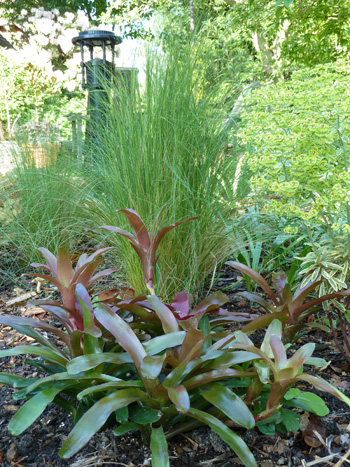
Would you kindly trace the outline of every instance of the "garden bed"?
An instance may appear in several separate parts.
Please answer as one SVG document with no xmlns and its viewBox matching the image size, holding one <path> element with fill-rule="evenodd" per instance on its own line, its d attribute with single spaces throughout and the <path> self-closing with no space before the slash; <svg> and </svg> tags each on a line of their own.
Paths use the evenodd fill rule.
<svg viewBox="0 0 350 467">
<path fill-rule="evenodd" d="M 58 457 L 57 453 L 73 426 L 71 418 L 61 409 L 52 403 L 33 426 L 17 437 L 11 436 L 7 429 L 8 423 L 23 402 L 12 400 L 13 389 L 0 384 L 0 467 L 14 466 L 39 467 L 46 465 L 79 467 L 100 465 L 115 466 L 142 466 L 151 465 L 151 453 L 137 432 L 119 437 L 114 436 L 112 428 L 99 433 L 91 439 L 90 443 L 71 459 L 63 460 Z M 270 436 L 264 435 L 256 429 L 250 431 L 237 430 L 253 453 L 259 465 L 263 467 L 304 465 L 315 460 L 318 465 L 333 465 L 350 449 L 350 408 L 332 396 L 322 392 L 322 396 L 330 410 L 330 414 L 320 420 L 325 431 L 323 443 L 318 447 L 311 447 L 305 443 L 302 430 L 284 435 L 276 433 Z M 214 433 L 206 426 L 176 437 L 169 442 L 170 466 L 238 466 L 242 464 L 234 452 Z M 346 394 L 350 396 L 350 365 L 340 355 L 335 346 L 331 335 L 318 330 L 310 332 L 301 339 L 299 343 L 313 342 L 317 345 L 314 356 L 324 358 L 328 363 L 325 369 L 314 369 L 313 373 L 325 379 Z M 0 362 L 0 372 L 9 372 L 23 377 L 38 371 L 25 363 L 25 358 L 17 356 L 4 359 Z M 30 309 L 21 303 L 7 305 L 15 293 L 10 287 L 0 295 L 0 314 L 9 314 L 26 315 Z M 9 327 L 3 326 L 0 329 L 0 350 L 20 342 L 26 344 L 30 343 L 30 338 L 21 336 Z M 251 311 L 247 301 L 236 297 L 232 294 L 226 307 L 232 311 Z M 298 410 L 302 420 L 301 428 L 305 429 L 309 422 L 309 413 Z M 231 279 L 224 275 L 226 286 L 235 281 L 234 272 Z M 49 315 L 43 313 L 39 318 L 50 321 Z M 306 388 L 307 384 L 300 383 L 300 389 Z M 34 283 L 31 292 L 36 293 Z"/>
</svg>

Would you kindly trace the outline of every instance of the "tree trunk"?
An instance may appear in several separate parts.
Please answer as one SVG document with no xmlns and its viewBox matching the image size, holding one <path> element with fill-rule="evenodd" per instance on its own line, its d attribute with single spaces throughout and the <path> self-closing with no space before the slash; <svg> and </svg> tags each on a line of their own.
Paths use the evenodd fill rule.
<svg viewBox="0 0 350 467">
<path fill-rule="evenodd" d="M 268 46 L 266 39 L 263 35 L 261 30 L 253 32 L 252 37 L 253 44 L 260 58 L 265 74 L 267 78 L 281 77 L 282 60 L 281 53 L 282 46 L 287 37 L 289 27 L 291 23 L 286 19 L 280 26 L 275 38 L 271 47 Z"/>
</svg>

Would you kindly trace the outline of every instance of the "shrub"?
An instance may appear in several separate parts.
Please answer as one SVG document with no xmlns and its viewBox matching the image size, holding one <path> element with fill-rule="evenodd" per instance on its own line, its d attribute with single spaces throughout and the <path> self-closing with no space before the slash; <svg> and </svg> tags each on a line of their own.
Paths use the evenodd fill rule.
<svg viewBox="0 0 350 467">
<path fill-rule="evenodd" d="M 348 265 L 342 276 L 343 262 L 349 259 L 350 245 L 350 218 L 348 188 L 350 179 L 348 154 L 347 150 L 350 128 L 348 103 L 346 99 L 348 61 L 341 61 L 336 64 L 321 65 L 312 70 L 308 69 L 293 73 L 292 80 L 261 88 L 253 93 L 247 98 L 241 134 L 241 142 L 247 145 L 246 161 L 252 171 L 251 182 L 254 195 L 265 204 L 263 210 L 285 218 L 298 219 L 311 229 L 315 226 L 323 233 L 322 246 L 326 250 L 322 260 L 317 252 L 318 242 L 311 241 L 313 252 L 309 255 L 311 269 L 305 270 L 305 275 L 319 268 L 326 272 L 324 277 L 335 291 L 343 287 L 349 272 Z M 328 266 L 320 264 L 327 256 Z M 339 282 L 331 282 L 328 278 L 334 276 Z"/>
</svg>

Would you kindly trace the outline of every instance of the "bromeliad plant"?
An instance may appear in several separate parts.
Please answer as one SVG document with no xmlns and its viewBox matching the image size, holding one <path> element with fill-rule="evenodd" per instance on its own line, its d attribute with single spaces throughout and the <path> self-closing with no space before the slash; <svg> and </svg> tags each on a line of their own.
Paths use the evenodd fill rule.
<svg viewBox="0 0 350 467">
<path fill-rule="evenodd" d="M 226 264 L 238 270 L 249 277 L 257 283 L 267 295 L 272 302 L 268 302 L 258 295 L 247 292 L 238 292 L 238 294 L 260 305 L 269 314 L 260 316 L 243 328 L 244 333 L 250 333 L 254 330 L 268 326 L 273 319 L 279 319 L 283 324 L 283 342 L 290 342 L 296 339 L 300 331 L 311 326 L 320 326 L 315 323 L 308 323 L 307 318 L 311 315 L 316 313 L 322 309 L 321 304 L 332 299 L 350 295 L 350 289 L 348 289 L 337 292 L 326 294 L 320 297 L 307 300 L 310 294 L 314 292 L 321 283 L 317 278 L 308 282 L 307 285 L 303 285 L 304 281 L 302 281 L 293 294 L 286 275 L 283 271 L 272 274 L 272 281 L 275 292 L 275 294 L 263 276 L 244 264 L 229 260 Z"/>
</svg>

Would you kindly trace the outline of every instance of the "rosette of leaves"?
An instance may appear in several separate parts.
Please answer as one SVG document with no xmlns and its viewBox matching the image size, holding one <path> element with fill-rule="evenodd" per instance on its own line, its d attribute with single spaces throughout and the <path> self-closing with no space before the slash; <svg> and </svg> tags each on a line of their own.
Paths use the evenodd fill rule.
<svg viewBox="0 0 350 467">
<path fill-rule="evenodd" d="M 253 411 L 256 424 L 265 433 L 267 424 L 274 425 L 283 422 L 288 432 L 288 426 L 295 426 L 290 429 L 297 429 L 297 416 L 292 414 L 289 409 L 282 409 L 283 405 L 298 407 L 321 416 L 327 415 L 328 409 L 321 398 L 312 393 L 290 388 L 300 381 L 306 381 L 320 391 L 328 392 L 350 406 L 350 399 L 323 379 L 308 374 L 303 371 L 303 365 L 309 365 L 320 367 L 326 365 L 326 360 L 312 357 L 316 344 L 311 343 L 305 344 L 294 353 L 288 360 L 285 348 L 282 342 L 282 323 L 276 319 L 271 322 L 259 350 L 253 343 L 246 334 L 240 331 L 236 332 L 234 338 L 228 337 L 216 343 L 216 348 L 229 348 L 233 350 L 243 350 L 260 357 L 252 362 L 258 378 L 252 379 L 246 395 L 245 402 Z"/>
<path fill-rule="evenodd" d="M 315 323 L 308 323 L 307 318 L 311 315 L 316 313 L 322 309 L 322 304 L 327 301 L 338 298 L 345 297 L 350 295 L 350 289 L 340 291 L 322 295 L 317 298 L 309 299 L 311 295 L 323 281 L 314 279 L 310 281 L 305 285 L 303 280 L 299 285 L 294 293 L 292 291 L 286 275 L 283 271 L 272 274 L 272 281 L 275 292 L 275 294 L 263 276 L 244 264 L 232 261 L 228 261 L 226 264 L 238 270 L 252 279 L 261 287 L 271 301 L 264 300 L 261 296 L 248 292 L 238 292 L 238 294 L 260 305 L 267 313 L 266 315 L 261 315 L 243 328 L 244 333 L 250 333 L 255 330 L 267 326 L 275 319 L 280 320 L 283 324 L 283 342 L 291 342 L 297 339 L 300 331 L 311 326 L 320 326 Z"/>
<path fill-rule="evenodd" d="M 27 363 L 44 371 L 48 376 L 40 378 L 24 378 L 10 374 L 0 373 L 0 382 L 20 390 L 15 393 L 15 399 L 28 399 L 10 423 L 9 430 L 14 434 L 19 434 L 34 422 L 50 402 L 54 401 L 70 413 L 78 417 L 83 409 L 80 403 L 74 403 L 61 396 L 66 394 L 72 397 L 96 381 L 109 381 L 115 377 L 104 375 L 101 367 L 84 374 L 71 375 L 67 373 L 67 365 L 70 360 L 80 355 L 100 354 L 111 346 L 110 342 L 105 338 L 101 324 L 96 319 L 88 289 L 100 278 L 112 273 L 114 269 L 108 269 L 95 273 L 102 262 L 99 256 L 110 249 L 100 249 L 90 256 L 82 254 L 74 268 L 65 249 L 60 248 L 56 257 L 46 249 L 40 249 L 47 263 L 33 265 L 51 272 L 53 276 L 42 274 L 30 274 L 38 277 L 42 277 L 56 286 L 61 294 L 63 305 L 59 301 L 39 300 L 31 303 L 41 307 L 55 319 L 50 322 L 14 315 L 0 315 L 0 323 L 10 327 L 34 340 L 35 345 L 20 345 L 0 351 L 0 358 L 11 356 L 26 355 L 32 356 Z M 125 364 L 126 360 L 121 360 L 116 357 L 117 364 Z M 38 330 L 52 335 L 54 339 L 47 337 Z"/>
<path fill-rule="evenodd" d="M 233 321 L 240 322 L 249 321 L 257 316 L 249 313 L 231 313 L 221 308 L 228 300 L 227 296 L 221 292 L 217 292 L 206 298 L 191 309 L 192 297 L 185 291 L 176 293 L 174 299 L 171 304 L 162 304 L 155 294 L 155 282 L 157 257 L 157 249 L 164 236 L 179 225 L 197 219 L 191 218 L 166 226 L 156 231 L 159 218 L 166 206 L 164 206 L 156 218 L 151 233 L 148 232 L 144 222 L 137 212 L 131 209 L 120 210 L 126 217 L 135 235 L 117 227 L 111 226 L 103 226 L 102 228 L 126 237 L 138 255 L 141 261 L 145 287 L 151 294 L 146 301 L 144 295 L 134 297 L 134 290 L 128 289 L 122 300 L 119 291 L 104 302 L 114 306 L 113 311 L 118 313 L 122 310 L 130 312 L 133 316 L 132 328 L 145 329 L 151 334 L 162 333 L 161 323 L 157 314 L 157 308 L 162 310 L 166 307 L 175 312 L 175 319 L 181 321 L 194 320 L 198 323 L 203 316 L 208 314 L 217 315 L 211 323 L 215 326 Z"/>
</svg>

